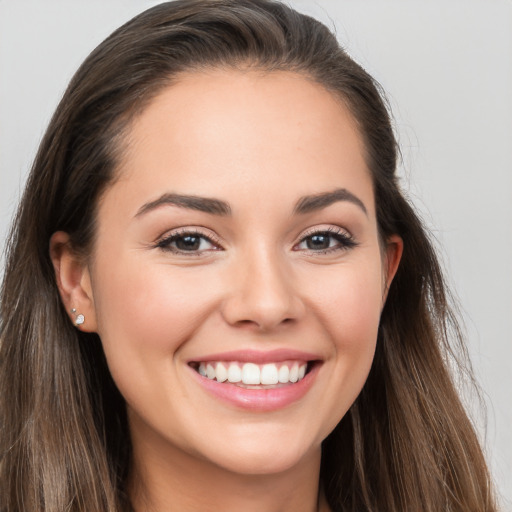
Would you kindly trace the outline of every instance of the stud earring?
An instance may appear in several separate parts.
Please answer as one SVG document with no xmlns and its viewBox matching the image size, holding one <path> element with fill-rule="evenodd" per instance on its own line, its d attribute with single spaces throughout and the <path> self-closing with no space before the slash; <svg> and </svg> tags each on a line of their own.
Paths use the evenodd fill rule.
<svg viewBox="0 0 512 512">
<path fill-rule="evenodd" d="M 71 313 L 75 315 L 75 322 L 74 322 L 76 326 L 83 324 L 85 320 L 85 318 L 83 314 L 76 314 L 76 310 L 74 307 L 71 311 Z"/>
</svg>

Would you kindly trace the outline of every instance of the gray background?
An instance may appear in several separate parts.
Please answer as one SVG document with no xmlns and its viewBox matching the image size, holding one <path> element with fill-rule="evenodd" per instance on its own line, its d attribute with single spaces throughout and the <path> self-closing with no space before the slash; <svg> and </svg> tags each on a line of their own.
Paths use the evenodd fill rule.
<svg viewBox="0 0 512 512">
<path fill-rule="evenodd" d="M 380 81 L 389 96 L 403 152 L 402 183 L 437 238 L 446 270 L 460 301 L 473 363 L 487 403 L 487 428 L 483 411 L 471 397 L 467 399 L 507 510 L 512 510 L 512 94 L 512 2 L 508 0 L 365 0 L 296 0 L 291 4 L 335 27 L 339 38 L 350 53 Z M 28 169 L 46 125 L 70 77 L 89 51 L 114 29 L 139 11 L 160 2 L 145 0 L 0 0 L 0 240 L 2 245 Z"/>
</svg>

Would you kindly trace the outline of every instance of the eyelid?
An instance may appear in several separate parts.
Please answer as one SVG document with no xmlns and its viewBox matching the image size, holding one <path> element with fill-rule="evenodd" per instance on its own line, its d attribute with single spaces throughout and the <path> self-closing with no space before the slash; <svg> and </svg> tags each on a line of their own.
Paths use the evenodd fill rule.
<svg viewBox="0 0 512 512">
<path fill-rule="evenodd" d="M 157 248 L 178 254 L 186 254 L 189 256 L 199 256 L 206 252 L 210 252 L 213 250 L 223 250 L 222 244 L 219 238 L 215 233 L 208 229 L 200 226 L 184 226 L 166 231 L 164 234 L 160 235 L 154 243 L 154 247 Z M 217 248 L 215 249 L 196 251 L 183 251 L 169 247 L 173 240 L 186 235 L 190 235 L 199 237 L 207 240 Z"/>
<path fill-rule="evenodd" d="M 299 235 L 299 241 L 302 241 L 303 239 L 318 233 L 341 234 L 346 236 L 352 238 L 352 234 L 345 228 L 335 225 L 317 225 L 307 229 Z"/>
<path fill-rule="evenodd" d="M 304 231 L 299 235 L 297 244 L 303 241 L 309 237 L 318 234 L 326 233 L 333 236 L 339 235 L 347 239 L 355 240 L 351 232 L 345 228 L 335 225 L 318 225 L 309 228 Z"/>
<path fill-rule="evenodd" d="M 179 255 L 183 255 L 200 257 L 217 250 L 224 250 L 223 244 L 216 233 L 202 226 L 182 226 L 166 231 L 160 235 L 153 244 L 154 247 L 163 251 L 167 251 Z M 304 252 L 309 252 L 319 255 L 331 252 L 341 251 L 351 249 L 358 244 L 351 233 L 345 228 L 335 225 L 318 225 L 309 228 L 301 233 L 297 241 L 293 246 L 293 250 Z M 177 239 L 186 235 L 193 236 L 204 239 L 214 246 L 212 249 L 193 250 L 189 251 L 171 247 L 172 242 Z M 338 244 L 332 247 L 317 250 L 309 249 L 298 249 L 297 247 L 310 237 L 318 234 L 324 234 L 338 240 Z"/>
<path fill-rule="evenodd" d="M 345 251 L 359 245 L 352 234 L 346 229 L 336 225 L 320 225 L 309 228 L 300 235 L 297 241 L 292 248 L 296 248 L 310 237 L 319 234 L 326 234 L 334 238 L 338 238 L 338 245 L 324 249 L 317 250 L 305 249 L 295 249 L 302 252 L 308 252 L 312 254 L 319 255 L 340 251 Z"/>
</svg>

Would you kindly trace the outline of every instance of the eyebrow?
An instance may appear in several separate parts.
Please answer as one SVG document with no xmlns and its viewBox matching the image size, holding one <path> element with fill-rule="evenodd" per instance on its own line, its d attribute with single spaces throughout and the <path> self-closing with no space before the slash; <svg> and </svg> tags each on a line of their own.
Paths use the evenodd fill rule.
<svg viewBox="0 0 512 512">
<path fill-rule="evenodd" d="M 347 201 L 356 205 L 367 215 L 369 215 L 367 209 L 362 201 L 352 193 L 345 189 L 341 188 L 330 192 L 301 197 L 294 208 L 294 213 L 299 214 L 304 214 L 313 212 L 327 207 L 334 203 L 342 201 Z"/>
<path fill-rule="evenodd" d="M 155 200 L 144 204 L 137 212 L 135 218 L 156 209 L 164 205 L 170 205 L 203 212 L 210 214 L 224 216 L 231 215 L 231 206 L 226 202 L 218 199 L 189 195 L 184 195 L 173 193 L 166 193 Z M 334 203 L 342 201 L 347 201 L 356 205 L 367 215 L 367 210 L 363 202 L 356 195 L 343 188 L 328 192 L 301 197 L 297 202 L 294 209 L 294 214 L 305 214 L 320 210 L 329 206 Z"/>
<path fill-rule="evenodd" d="M 217 199 L 188 195 L 183 195 L 172 193 L 165 193 L 157 199 L 143 205 L 138 211 L 134 217 L 138 217 L 163 205 L 171 205 L 216 215 L 226 216 L 231 214 L 231 209 L 228 203 Z"/>
</svg>

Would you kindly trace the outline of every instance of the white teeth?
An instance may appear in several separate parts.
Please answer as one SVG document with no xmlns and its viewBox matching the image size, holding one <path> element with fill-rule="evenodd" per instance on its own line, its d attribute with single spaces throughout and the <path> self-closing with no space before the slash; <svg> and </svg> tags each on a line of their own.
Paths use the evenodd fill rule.
<svg viewBox="0 0 512 512">
<path fill-rule="evenodd" d="M 214 367 L 210 364 L 208 364 L 206 368 L 206 374 L 207 378 L 212 379 L 214 379 L 216 375 L 216 373 Z"/>
<path fill-rule="evenodd" d="M 281 383 L 288 383 L 289 381 L 289 375 L 290 371 L 288 366 L 284 365 L 279 369 L 278 380 Z"/>
<path fill-rule="evenodd" d="M 240 367 L 238 365 L 234 364 L 230 364 L 227 373 L 229 382 L 234 383 L 240 382 L 242 379 L 242 371 Z"/>
<path fill-rule="evenodd" d="M 277 368 L 275 364 L 266 364 L 261 368 L 260 383 L 264 385 L 268 385 L 277 384 L 279 381 Z"/>
<path fill-rule="evenodd" d="M 294 383 L 298 381 L 298 364 L 296 363 L 294 363 L 290 370 L 289 379 L 290 382 Z"/>
<path fill-rule="evenodd" d="M 252 363 L 244 363 L 242 370 L 242 381 L 244 384 L 255 385 L 260 385 L 260 369 L 256 364 Z"/>
<path fill-rule="evenodd" d="M 226 381 L 228 378 L 228 373 L 226 367 L 221 363 L 217 363 L 216 368 L 216 377 L 217 381 L 222 382 Z"/>
<path fill-rule="evenodd" d="M 305 377 L 307 368 L 307 363 L 302 363 L 289 361 L 280 363 L 269 363 L 261 365 L 253 363 L 225 362 L 212 362 L 208 363 L 202 362 L 196 367 L 199 374 L 211 380 L 216 380 L 219 382 L 242 383 L 246 385 L 270 385 L 295 383 L 301 380 Z"/>
</svg>

